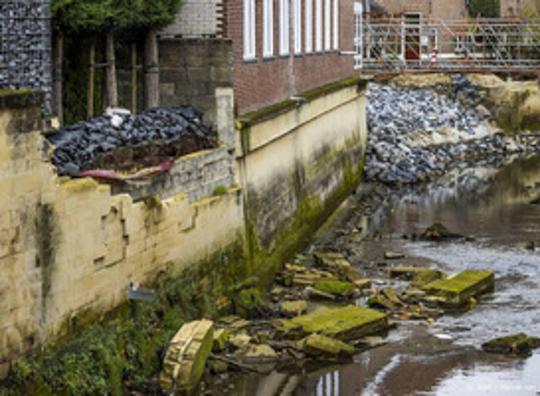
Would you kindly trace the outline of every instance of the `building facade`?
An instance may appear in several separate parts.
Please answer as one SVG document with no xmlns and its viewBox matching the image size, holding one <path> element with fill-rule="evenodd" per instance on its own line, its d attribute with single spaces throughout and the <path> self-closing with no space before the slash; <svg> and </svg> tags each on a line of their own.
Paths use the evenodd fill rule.
<svg viewBox="0 0 540 396">
<path fill-rule="evenodd" d="M 378 0 L 375 2 L 384 7 L 389 14 L 397 16 L 408 14 L 419 14 L 423 17 L 429 17 L 442 18 L 446 20 L 453 20 L 465 18 L 467 15 L 467 7 L 466 0 L 454 0 L 450 1 L 446 0 Z"/>
<path fill-rule="evenodd" d="M 162 37 L 191 38 L 217 38 L 230 41 L 232 48 L 232 71 L 237 115 L 242 115 L 277 103 L 309 90 L 352 76 L 354 72 L 352 55 L 354 38 L 354 0 L 209 0 L 201 1 L 187 0 L 175 22 L 162 31 Z"/>
</svg>

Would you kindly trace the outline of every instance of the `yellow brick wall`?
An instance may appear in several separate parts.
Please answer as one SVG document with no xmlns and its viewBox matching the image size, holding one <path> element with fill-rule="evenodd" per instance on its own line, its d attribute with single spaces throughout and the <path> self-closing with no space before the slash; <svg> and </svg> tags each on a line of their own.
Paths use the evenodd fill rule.
<svg viewBox="0 0 540 396">
<path fill-rule="evenodd" d="M 162 200 L 154 200 L 134 202 L 129 195 L 112 195 L 109 186 L 100 184 L 90 179 L 69 180 L 58 178 L 50 165 L 41 159 L 44 143 L 39 130 L 17 130 L 17 120 L 32 116 L 30 109 L 0 110 L 0 377 L 9 360 L 54 337 L 64 324 L 82 310 L 106 311 L 126 300 L 129 282 L 142 283 L 151 279 L 161 271 L 167 271 L 170 275 L 209 257 L 218 250 L 234 242 L 243 229 L 242 201 L 236 189 L 230 189 L 227 194 L 191 203 L 184 193 Z"/>
</svg>

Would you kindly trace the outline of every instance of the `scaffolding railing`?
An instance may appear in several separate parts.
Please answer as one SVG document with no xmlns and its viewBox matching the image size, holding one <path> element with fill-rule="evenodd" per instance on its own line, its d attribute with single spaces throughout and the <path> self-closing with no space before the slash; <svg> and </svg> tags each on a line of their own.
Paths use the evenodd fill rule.
<svg viewBox="0 0 540 396">
<path fill-rule="evenodd" d="M 356 14 L 355 64 L 356 68 L 369 73 L 438 72 L 486 72 L 529 73 L 540 74 L 540 19 L 490 19 L 446 20 L 435 18 L 426 18 L 406 16 L 402 18 L 382 18 L 372 19 L 366 14 Z"/>
</svg>

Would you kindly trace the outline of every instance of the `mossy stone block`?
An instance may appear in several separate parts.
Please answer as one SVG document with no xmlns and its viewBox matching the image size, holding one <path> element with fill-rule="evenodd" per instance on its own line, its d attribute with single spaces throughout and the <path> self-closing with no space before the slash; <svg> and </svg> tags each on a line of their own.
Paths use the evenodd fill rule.
<svg viewBox="0 0 540 396">
<path fill-rule="evenodd" d="M 420 288 L 428 284 L 438 280 L 444 279 L 447 275 L 441 271 L 433 269 L 427 269 L 427 268 L 418 271 L 414 276 L 410 285 L 417 288 Z"/>
<path fill-rule="evenodd" d="M 441 298 L 445 305 L 454 306 L 459 306 L 466 305 L 470 297 L 477 296 L 486 292 L 493 290 L 495 281 L 493 272 L 488 271 L 466 270 L 454 276 L 429 283 L 422 288 L 427 294 Z"/>
<path fill-rule="evenodd" d="M 339 340 L 322 335 L 316 334 L 312 334 L 302 341 L 302 348 L 304 352 L 311 356 L 330 356 L 332 357 L 349 356 L 353 354 L 355 349 L 351 345 Z"/>
<path fill-rule="evenodd" d="M 353 305 L 332 309 L 320 309 L 309 314 L 301 316 L 288 320 L 279 321 L 276 325 L 279 331 L 286 333 L 299 334 L 321 334 L 333 338 L 344 340 L 351 340 L 360 338 L 364 336 L 384 331 L 388 329 L 388 318 L 386 314 L 367 308 L 359 307 Z"/>
<path fill-rule="evenodd" d="M 540 348 L 540 338 L 530 337 L 523 333 L 497 338 L 488 342 L 483 344 L 482 347 L 486 352 L 494 353 L 526 356 L 530 355 L 532 350 Z"/>
<path fill-rule="evenodd" d="M 349 282 L 345 282 L 336 280 L 329 279 L 315 282 L 313 286 L 316 290 L 326 293 L 341 297 L 348 297 L 352 295 L 355 289 L 355 285 Z"/>
</svg>

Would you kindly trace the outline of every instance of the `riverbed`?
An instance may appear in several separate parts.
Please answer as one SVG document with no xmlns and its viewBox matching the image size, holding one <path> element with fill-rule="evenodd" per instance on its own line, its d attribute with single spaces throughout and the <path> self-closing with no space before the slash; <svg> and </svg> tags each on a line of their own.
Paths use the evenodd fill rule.
<svg viewBox="0 0 540 396">
<path fill-rule="evenodd" d="M 398 321 L 398 327 L 385 338 L 383 345 L 357 355 L 349 365 L 316 367 L 300 372 L 274 372 L 268 375 L 231 375 L 228 381 L 220 382 L 219 389 L 207 389 L 210 394 L 247 396 L 310 395 L 324 396 L 351 395 L 540 395 L 540 351 L 525 360 L 483 353 L 480 344 L 493 338 L 520 332 L 540 337 L 540 205 L 531 203 L 540 197 L 540 156 L 508 160 L 505 164 L 480 163 L 474 166 L 457 166 L 435 181 L 421 186 L 383 190 L 384 199 L 376 204 L 358 205 L 370 195 L 369 185 L 350 199 L 331 225 L 314 240 L 310 251 L 330 244 L 336 249 L 347 253 L 348 258 L 358 271 L 369 277 L 378 285 L 399 288 L 401 283 L 383 276 L 388 265 L 426 265 L 452 274 L 465 269 L 488 269 L 496 273 L 496 289 L 492 294 L 480 299 L 475 307 L 466 313 L 442 317 L 434 322 Z M 469 238 L 446 242 L 420 242 L 414 237 L 436 221 L 442 223 L 454 232 L 465 235 Z M 382 258 L 387 251 L 405 253 L 405 258 L 390 263 Z M 526 249 L 531 242 L 536 242 L 536 250 Z"/>
</svg>

